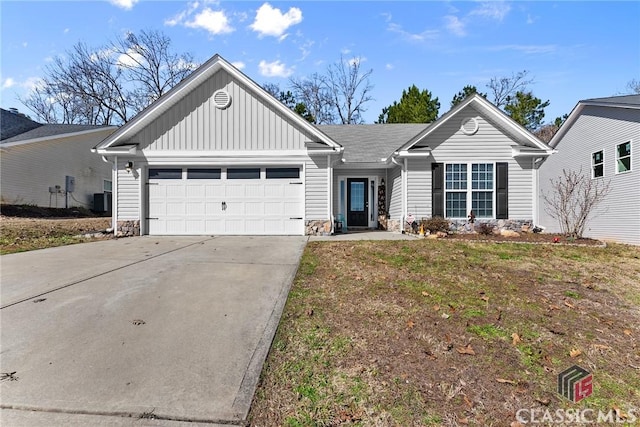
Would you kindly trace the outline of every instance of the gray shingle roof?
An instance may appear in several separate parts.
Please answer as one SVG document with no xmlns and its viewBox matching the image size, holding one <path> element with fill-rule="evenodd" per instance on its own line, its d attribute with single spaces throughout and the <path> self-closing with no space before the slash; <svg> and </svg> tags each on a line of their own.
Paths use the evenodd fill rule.
<svg viewBox="0 0 640 427">
<path fill-rule="evenodd" d="M 4 109 L 0 109 L 0 140 L 4 141 L 4 140 L 34 129 L 42 125 L 20 114 L 17 114 Z"/>
<path fill-rule="evenodd" d="M 627 95 L 610 97 L 598 98 L 586 99 L 581 102 L 589 102 L 606 103 L 622 105 L 627 105 L 636 106 L 640 105 L 640 94 L 635 95 Z"/>
<path fill-rule="evenodd" d="M 2 144 L 33 139 L 48 137 L 84 131 L 103 128 L 108 128 L 109 126 L 86 125 L 68 124 L 45 124 L 38 127 L 15 136 L 1 141 Z"/>
<path fill-rule="evenodd" d="M 430 124 L 368 124 L 366 125 L 318 125 L 319 129 L 345 148 L 343 156 L 346 162 L 351 163 L 379 162 L 381 158 L 387 158 L 396 150 L 426 128 Z"/>
</svg>

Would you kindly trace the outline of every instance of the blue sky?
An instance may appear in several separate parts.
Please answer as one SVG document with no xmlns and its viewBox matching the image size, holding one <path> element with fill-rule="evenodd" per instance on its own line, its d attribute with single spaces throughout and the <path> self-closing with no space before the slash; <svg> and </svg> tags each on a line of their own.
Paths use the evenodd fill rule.
<svg viewBox="0 0 640 427">
<path fill-rule="evenodd" d="M 399 99 L 403 89 L 413 84 L 430 91 L 441 100 L 440 115 L 448 111 L 453 95 L 469 83 L 485 93 L 489 79 L 528 69 L 535 82 L 530 88 L 536 97 L 551 101 L 544 120 L 549 121 L 570 111 L 580 99 L 610 96 L 622 93 L 630 79 L 640 79 L 640 2 L 557 1 L 375 2 L 355 1 L 339 2 L 317 1 L 280 2 L 161 1 L 131 0 L 95 1 L 4 1 L 0 3 L 1 28 L 0 107 L 16 107 L 29 114 L 16 97 L 26 96 L 55 56 L 62 55 L 80 40 L 96 47 L 127 32 L 148 29 L 161 30 L 170 37 L 176 52 L 190 51 L 198 62 L 203 62 L 218 52 L 258 83 L 276 83 L 285 88 L 290 77 L 303 77 L 315 72 L 323 73 L 329 64 L 344 58 L 359 57 L 364 69 L 372 69 L 373 98 L 364 116 L 365 122 L 374 123 L 383 107 Z"/>
</svg>

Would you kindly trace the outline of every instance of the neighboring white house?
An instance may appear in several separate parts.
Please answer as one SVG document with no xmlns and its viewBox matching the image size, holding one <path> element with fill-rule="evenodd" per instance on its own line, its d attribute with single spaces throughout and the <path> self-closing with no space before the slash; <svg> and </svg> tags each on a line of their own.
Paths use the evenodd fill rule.
<svg viewBox="0 0 640 427">
<path fill-rule="evenodd" d="M 94 208 L 94 193 L 111 192 L 111 165 L 92 152 L 91 148 L 117 129 L 112 126 L 100 126 L 39 124 L 19 116 L 13 112 L 2 110 L 2 121 L 0 125 L 9 132 L 3 132 L 3 138 L 0 142 L 0 199 L 3 204 L 26 204 L 47 207 L 77 207 Z"/>
<path fill-rule="evenodd" d="M 583 100 L 579 102 L 549 144 L 558 152 L 543 163 L 539 169 L 540 205 L 539 224 L 545 227 L 547 231 L 555 232 L 559 231 L 558 222 L 550 216 L 542 196 L 551 192 L 550 180 L 559 177 L 564 169 L 584 172 L 591 180 L 601 180 L 610 184 L 610 192 L 593 213 L 587 225 L 585 236 L 605 240 L 610 240 L 639 245 L 640 237 L 640 94 Z"/>
<path fill-rule="evenodd" d="M 337 219 L 346 227 L 378 228 L 380 215 L 385 215 L 390 229 L 400 230 L 408 220 L 441 215 L 463 224 L 472 209 L 479 220 L 492 221 L 503 227 L 517 227 L 535 222 L 537 209 L 535 160 L 550 155 L 553 150 L 480 96 L 472 96 L 430 125 L 376 125 L 314 126 L 289 109 L 224 59 L 216 55 L 167 93 L 98 145 L 94 150 L 114 163 L 113 187 L 114 191 L 113 218 L 115 230 L 121 234 L 253 234 L 312 234 L 332 232 Z"/>
</svg>

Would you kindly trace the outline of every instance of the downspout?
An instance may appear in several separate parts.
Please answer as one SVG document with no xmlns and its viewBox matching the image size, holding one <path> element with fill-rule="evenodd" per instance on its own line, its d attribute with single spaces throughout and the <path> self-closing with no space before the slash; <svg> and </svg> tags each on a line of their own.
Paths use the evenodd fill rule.
<svg viewBox="0 0 640 427">
<path fill-rule="evenodd" d="M 331 154 L 327 154 L 328 175 L 328 217 L 331 225 L 330 232 L 332 235 L 334 232 L 334 225 L 332 204 L 333 200 L 333 169 L 331 161 Z"/>
<path fill-rule="evenodd" d="M 407 174 L 408 160 L 406 157 L 404 160 L 404 164 L 402 172 L 403 174 L 403 190 L 404 188 L 403 195 L 404 195 L 403 202 L 403 221 L 402 226 L 404 231 L 404 226 L 406 219 L 408 215 L 408 178 Z"/>
<path fill-rule="evenodd" d="M 119 192 L 118 185 L 118 156 L 114 156 L 113 171 L 113 180 L 112 203 L 112 225 L 114 237 L 118 236 L 117 235 L 117 226 L 118 204 L 118 196 Z"/>
<path fill-rule="evenodd" d="M 533 175 L 534 173 L 533 180 L 532 196 L 533 212 L 533 216 L 532 220 L 533 222 L 532 227 L 538 225 L 539 212 L 538 214 L 539 206 L 539 197 L 538 193 L 539 185 L 539 171 L 536 167 L 536 159 L 535 157 L 531 159 L 532 166 L 531 164 Z"/>
</svg>

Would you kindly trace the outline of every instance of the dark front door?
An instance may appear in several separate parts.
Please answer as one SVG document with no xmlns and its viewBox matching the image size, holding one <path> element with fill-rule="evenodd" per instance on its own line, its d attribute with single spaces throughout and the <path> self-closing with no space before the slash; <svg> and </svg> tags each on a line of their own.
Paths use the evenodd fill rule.
<svg viewBox="0 0 640 427">
<path fill-rule="evenodd" d="M 368 226 L 368 213 L 369 209 L 368 202 L 368 178 L 352 178 L 347 180 L 347 223 L 348 227 L 359 226 Z"/>
</svg>

